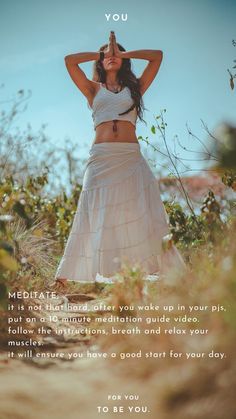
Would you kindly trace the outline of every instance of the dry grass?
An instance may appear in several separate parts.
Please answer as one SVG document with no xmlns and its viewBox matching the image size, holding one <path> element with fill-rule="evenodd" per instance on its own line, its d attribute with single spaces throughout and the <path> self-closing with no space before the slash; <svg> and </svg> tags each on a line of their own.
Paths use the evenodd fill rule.
<svg viewBox="0 0 236 419">
<path fill-rule="evenodd" d="M 14 250 L 18 260 L 28 271 L 31 269 L 31 274 L 34 275 L 38 274 L 43 277 L 46 277 L 50 275 L 55 264 L 54 259 L 54 255 L 57 241 L 49 237 L 46 231 L 47 229 L 47 221 L 43 220 L 38 220 L 29 228 L 27 228 L 23 219 L 17 216 L 10 224 L 9 222 L 8 233 L 13 242 Z"/>
</svg>

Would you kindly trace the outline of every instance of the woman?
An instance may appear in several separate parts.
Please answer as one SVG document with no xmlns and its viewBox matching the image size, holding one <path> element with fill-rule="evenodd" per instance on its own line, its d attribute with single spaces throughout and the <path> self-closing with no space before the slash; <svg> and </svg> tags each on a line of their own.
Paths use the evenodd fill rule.
<svg viewBox="0 0 236 419">
<path fill-rule="evenodd" d="M 111 31 L 108 44 L 103 45 L 98 52 L 88 52 L 69 55 L 65 57 L 66 66 L 73 81 L 86 98 L 92 113 L 96 135 L 90 150 L 83 180 L 83 185 L 72 227 L 64 252 L 55 276 L 56 280 L 63 283 L 67 280 L 82 282 L 112 281 L 112 275 L 118 271 L 123 262 L 138 263 L 149 274 L 164 272 L 171 267 L 182 269 L 186 265 L 174 245 L 165 253 L 162 249 L 162 239 L 169 232 L 167 215 L 161 200 L 158 183 L 142 154 L 135 131 L 137 116 L 142 120 L 143 106 L 142 96 L 155 78 L 160 66 L 163 54 L 161 50 L 148 50 L 126 51 L 116 40 L 115 34 Z M 141 77 L 137 78 L 131 70 L 131 58 L 147 59 L 148 63 Z M 77 64 L 95 59 L 93 80 L 89 80 Z"/>
</svg>

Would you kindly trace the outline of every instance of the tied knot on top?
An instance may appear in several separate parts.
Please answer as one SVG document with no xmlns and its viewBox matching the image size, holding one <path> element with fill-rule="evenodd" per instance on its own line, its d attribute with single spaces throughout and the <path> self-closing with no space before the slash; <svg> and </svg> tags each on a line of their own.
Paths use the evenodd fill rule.
<svg viewBox="0 0 236 419">
<path fill-rule="evenodd" d="M 128 113 L 135 108 L 135 104 L 133 104 L 127 111 L 117 114 L 120 115 L 124 115 Z M 115 119 L 113 121 L 113 132 L 117 132 L 117 121 L 119 120 Z"/>
</svg>

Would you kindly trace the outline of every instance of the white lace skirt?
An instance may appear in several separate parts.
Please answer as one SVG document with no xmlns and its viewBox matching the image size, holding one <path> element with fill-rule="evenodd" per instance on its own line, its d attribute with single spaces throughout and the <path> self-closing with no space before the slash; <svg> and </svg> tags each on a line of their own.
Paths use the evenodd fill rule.
<svg viewBox="0 0 236 419">
<path fill-rule="evenodd" d="M 141 152 L 139 143 L 115 142 L 106 142 L 92 145 L 89 152 L 90 156 L 86 165 L 81 192 L 71 230 L 61 259 L 54 278 L 64 278 L 72 281 L 85 282 L 112 282 L 113 276 L 121 267 L 122 263 L 139 264 L 148 275 L 163 272 L 171 265 L 182 270 L 186 265 L 174 245 L 167 253 L 163 254 L 162 245 L 162 238 L 169 233 L 167 213 L 161 200 L 158 181 L 155 177 Z"/>
</svg>

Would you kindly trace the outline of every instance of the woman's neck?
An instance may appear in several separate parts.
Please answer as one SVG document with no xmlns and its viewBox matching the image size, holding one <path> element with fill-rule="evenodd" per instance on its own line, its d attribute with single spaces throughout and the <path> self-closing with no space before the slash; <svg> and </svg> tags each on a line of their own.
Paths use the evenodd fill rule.
<svg viewBox="0 0 236 419">
<path fill-rule="evenodd" d="M 112 86 L 116 85 L 115 86 L 119 85 L 119 81 L 117 76 L 117 72 L 109 72 L 106 76 L 106 84 Z"/>
</svg>

